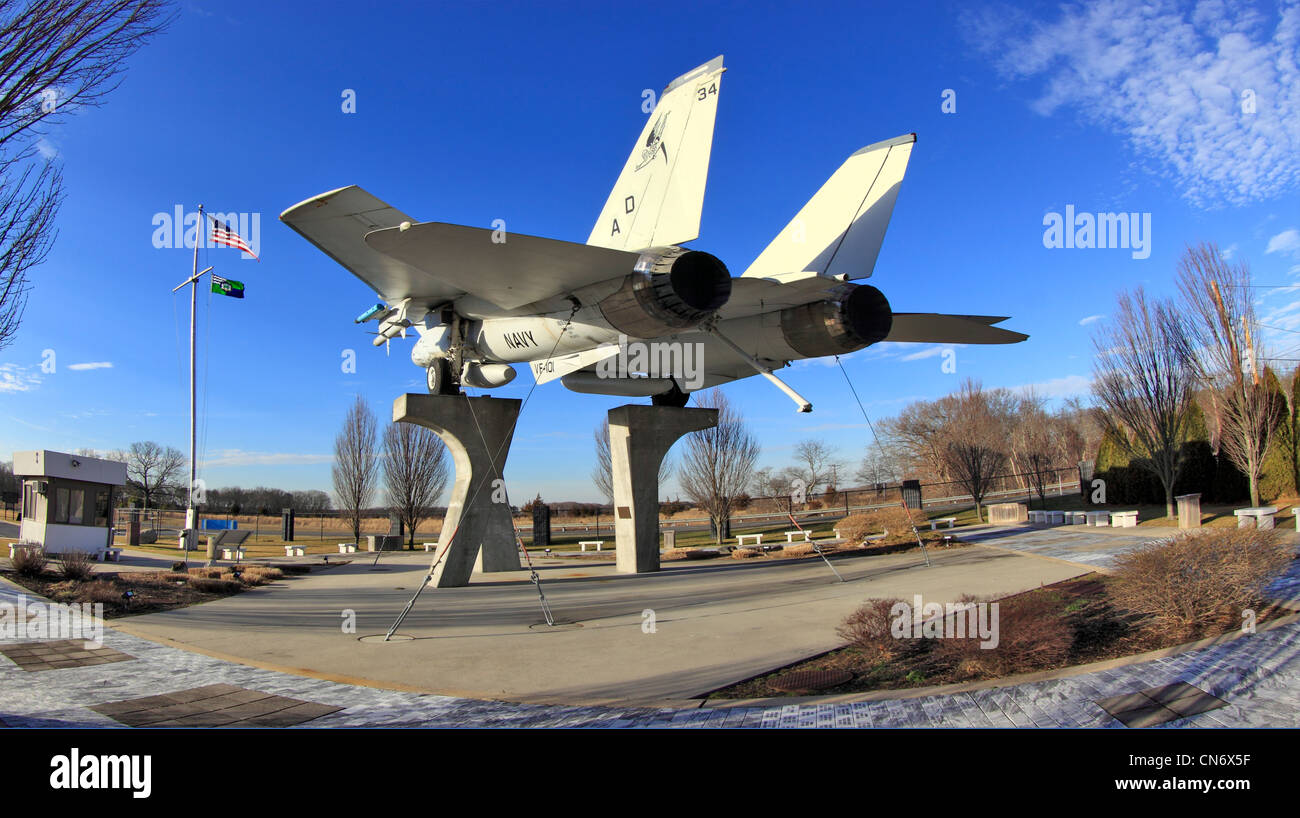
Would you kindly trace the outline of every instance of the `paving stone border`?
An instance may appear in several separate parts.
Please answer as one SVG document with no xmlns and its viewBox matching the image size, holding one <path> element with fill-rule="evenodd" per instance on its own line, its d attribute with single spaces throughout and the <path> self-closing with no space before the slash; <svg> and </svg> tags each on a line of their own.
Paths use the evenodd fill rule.
<svg viewBox="0 0 1300 818">
<path fill-rule="evenodd" d="M 1160 722 L 1155 727 L 1300 727 L 1300 623 L 1288 623 L 1251 635 L 1170 656 L 1053 679 L 939 695 L 865 701 L 722 707 L 640 707 L 521 704 L 362 687 L 242 665 L 146 640 L 105 626 L 104 645 L 136 660 L 27 672 L 9 658 L 0 658 L 0 683 L 7 694 L 0 708 L 0 721 L 12 727 L 121 727 L 110 705 L 153 696 L 174 697 L 201 687 L 224 685 L 259 695 L 243 705 L 279 697 L 331 709 L 298 724 L 302 727 L 736 727 L 1125 727 L 1098 702 L 1180 683 L 1193 686 L 1224 704 Z M 1274 587 L 1285 593 L 1300 592 L 1300 560 Z M 0 580 L 0 601 L 14 603 L 28 592 Z M 1016 548 L 1033 554 L 1034 541 L 1028 537 L 1016 540 Z"/>
</svg>

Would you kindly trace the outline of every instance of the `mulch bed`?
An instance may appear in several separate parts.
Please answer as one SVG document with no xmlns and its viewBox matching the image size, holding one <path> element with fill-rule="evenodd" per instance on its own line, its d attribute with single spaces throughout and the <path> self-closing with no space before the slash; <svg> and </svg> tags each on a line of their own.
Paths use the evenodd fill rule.
<svg viewBox="0 0 1300 818">
<path fill-rule="evenodd" d="M 253 587 L 268 587 L 268 585 L 241 587 L 227 591 L 200 590 L 191 585 L 184 574 L 165 572 L 96 572 L 91 580 L 82 582 L 65 579 L 55 571 L 48 569 L 38 577 L 23 576 L 11 571 L 0 572 L 4 578 L 56 603 L 103 603 L 105 619 L 166 611 L 228 597 Z M 280 568 L 287 578 L 326 566 L 310 566 L 299 564 L 278 564 L 267 567 Z M 129 591 L 131 597 L 123 596 Z M 231 566 L 220 566 L 227 570 Z"/>
<path fill-rule="evenodd" d="M 1027 592 L 1023 595 L 1045 595 L 1057 605 L 1074 633 L 1066 659 L 1053 664 L 1014 668 L 1003 674 L 989 674 L 967 665 L 955 665 L 936 655 L 934 639 L 901 639 L 895 655 L 885 658 L 851 645 L 709 692 L 705 698 L 759 698 L 792 695 L 831 695 L 884 690 L 896 690 L 992 679 L 1024 673 L 1058 669 L 1123 657 L 1178 645 L 1189 641 L 1186 637 L 1145 627 L 1140 618 L 1111 606 L 1106 591 L 1109 576 L 1093 573 Z M 1270 605 L 1259 610 L 1257 624 L 1294 613 L 1285 607 Z M 1221 627 L 1204 632 L 1203 638 L 1237 631 L 1240 622 L 1224 622 Z M 794 674 L 824 674 L 816 679 L 819 685 L 799 687 L 800 676 Z M 840 673 L 843 680 L 837 684 L 824 684 L 830 673 Z"/>
</svg>

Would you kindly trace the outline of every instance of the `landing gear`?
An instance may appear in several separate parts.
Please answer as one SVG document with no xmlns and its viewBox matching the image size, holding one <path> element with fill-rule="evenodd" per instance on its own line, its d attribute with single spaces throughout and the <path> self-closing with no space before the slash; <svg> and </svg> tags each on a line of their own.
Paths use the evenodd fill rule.
<svg viewBox="0 0 1300 818">
<path fill-rule="evenodd" d="M 682 391 L 675 381 L 673 387 L 670 391 L 651 396 L 652 405 L 682 408 L 686 407 L 689 401 L 690 394 Z"/>
<path fill-rule="evenodd" d="M 459 384 L 453 380 L 449 363 L 446 359 L 440 358 L 427 367 L 427 386 L 430 394 L 443 395 L 453 395 L 460 394 Z"/>
</svg>

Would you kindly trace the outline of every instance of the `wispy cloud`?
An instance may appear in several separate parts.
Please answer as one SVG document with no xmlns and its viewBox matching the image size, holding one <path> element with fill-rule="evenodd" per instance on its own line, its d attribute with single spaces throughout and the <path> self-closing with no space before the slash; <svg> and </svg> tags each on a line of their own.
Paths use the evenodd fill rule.
<svg viewBox="0 0 1300 818">
<path fill-rule="evenodd" d="M 938 356 L 944 353 L 945 350 L 954 348 L 949 345 L 933 345 L 901 356 L 900 360 L 905 361 L 912 361 L 921 360 Z"/>
<path fill-rule="evenodd" d="M 235 449 L 226 449 L 215 452 L 203 461 L 206 466 L 290 465 L 329 463 L 333 460 L 333 456 L 328 454 L 254 452 Z"/>
<path fill-rule="evenodd" d="M 1096 315 L 1091 315 L 1083 318 L 1078 321 L 1078 326 L 1086 326 L 1104 318 L 1105 316 L 1101 314 Z"/>
<path fill-rule="evenodd" d="M 1300 256 L 1300 231 L 1293 228 L 1277 234 L 1270 238 L 1266 248 L 1266 254 L 1279 253 Z"/>
<path fill-rule="evenodd" d="M 1092 380 L 1089 376 L 1077 375 L 1070 375 L 1031 384 L 1026 384 L 1015 388 L 1020 391 L 1027 391 L 1032 390 L 1042 397 L 1051 398 L 1066 398 L 1086 395 L 1090 393 L 1092 385 Z"/>
<path fill-rule="evenodd" d="M 1300 116 L 1300 66 L 1295 57 L 1300 37 L 1300 3 L 1283 0 L 1276 14 L 1267 16 L 1217 0 L 1205 0 L 1190 6 L 1167 0 L 1138 4 L 1120 0 L 1063 6 L 1059 18 L 1046 23 L 1010 6 L 987 7 L 964 17 L 966 37 L 1009 78 L 1042 81 L 1033 109 L 1047 117 L 1064 108 L 1126 139 L 1142 158 L 1153 163 L 1153 171 L 1171 180 L 1189 202 L 1206 207 L 1222 203 L 1239 204 L 1276 197 L 1300 185 Z"/>
<path fill-rule="evenodd" d="M 74 371 L 80 371 L 102 369 L 109 369 L 113 368 L 113 362 L 103 361 L 101 362 L 89 362 L 72 364 L 68 365 L 68 369 Z"/>
<path fill-rule="evenodd" d="M 26 367 L 11 363 L 0 364 L 0 393 L 11 393 L 31 391 L 41 383 L 40 377 L 32 372 Z"/>
</svg>

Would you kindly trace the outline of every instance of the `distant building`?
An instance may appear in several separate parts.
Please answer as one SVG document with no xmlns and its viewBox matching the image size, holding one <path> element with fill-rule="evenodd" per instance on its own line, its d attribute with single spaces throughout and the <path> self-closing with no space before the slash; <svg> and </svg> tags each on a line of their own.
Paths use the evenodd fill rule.
<svg viewBox="0 0 1300 818">
<path fill-rule="evenodd" d="M 62 553 L 74 551 L 101 552 L 111 545 L 110 534 L 115 491 L 126 485 L 126 463 L 45 450 L 14 452 L 13 472 L 22 484 L 20 541 L 41 543 L 48 553 Z"/>
</svg>

